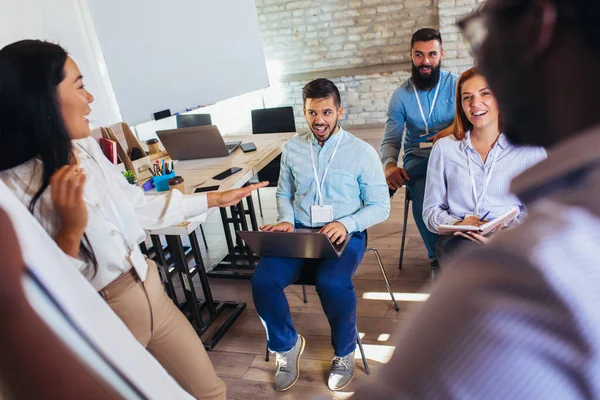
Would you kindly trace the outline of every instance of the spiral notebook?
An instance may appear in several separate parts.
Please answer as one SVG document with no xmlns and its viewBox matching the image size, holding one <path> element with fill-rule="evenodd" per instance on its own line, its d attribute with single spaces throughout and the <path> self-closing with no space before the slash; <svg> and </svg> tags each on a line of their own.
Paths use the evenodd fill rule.
<svg viewBox="0 0 600 400">
<path fill-rule="evenodd" d="M 506 224 L 515 218 L 518 212 L 518 208 L 512 208 L 512 209 L 496 218 L 480 226 L 468 225 L 439 225 L 438 229 L 440 234 L 445 235 L 450 235 L 456 232 L 467 232 L 471 231 L 476 232 L 483 235 L 486 235 L 498 227 L 498 226 Z"/>
</svg>

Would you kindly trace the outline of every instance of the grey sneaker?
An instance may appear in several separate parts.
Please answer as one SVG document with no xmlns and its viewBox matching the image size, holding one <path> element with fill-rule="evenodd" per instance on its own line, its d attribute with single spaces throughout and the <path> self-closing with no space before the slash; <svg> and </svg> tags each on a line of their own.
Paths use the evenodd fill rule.
<svg viewBox="0 0 600 400">
<path fill-rule="evenodd" d="M 297 381 L 299 377 L 299 360 L 304 350 L 305 344 L 305 339 L 299 334 L 297 341 L 294 347 L 289 351 L 285 353 L 277 352 L 276 355 L 277 370 L 274 379 L 274 389 L 278 391 L 285 391 L 291 388 Z"/>
<path fill-rule="evenodd" d="M 352 352 L 344 357 L 334 357 L 333 359 L 328 381 L 328 387 L 333 391 L 339 391 L 346 387 L 351 381 L 355 374 L 354 357 L 354 352 Z"/>
</svg>

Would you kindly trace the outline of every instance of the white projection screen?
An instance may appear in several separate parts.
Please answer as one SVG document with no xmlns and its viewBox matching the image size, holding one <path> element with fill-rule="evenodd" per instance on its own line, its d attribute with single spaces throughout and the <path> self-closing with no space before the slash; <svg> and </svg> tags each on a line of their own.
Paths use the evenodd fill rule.
<svg viewBox="0 0 600 400">
<path fill-rule="evenodd" d="M 254 0 L 88 0 L 100 44 L 123 121 L 133 125 L 152 120 L 155 112 L 167 109 L 174 113 L 201 105 L 205 105 L 267 87 L 268 78 Z"/>
</svg>

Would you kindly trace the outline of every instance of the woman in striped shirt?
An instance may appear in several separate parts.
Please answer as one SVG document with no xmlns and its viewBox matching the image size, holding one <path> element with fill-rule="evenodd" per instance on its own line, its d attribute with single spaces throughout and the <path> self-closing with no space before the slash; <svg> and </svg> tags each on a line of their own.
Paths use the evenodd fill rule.
<svg viewBox="0 0 600 400">
<path fill-rule="evenodd" d="M 505 226 L 509 227 L 516 225 L 524 218 L 524 207 L 520 200 L 508 191 L 512 179 L 533 165 L 547 157 L 544 148 L 516 146 L 510 143 L 502 132 L 502 121 L 496 100 L 485 79 L 474 67 L 461 74 L 457 85 L 456 114 L 452 134 L 437 141 L 432 150 L 428 166 L 423 212 L 423 218 L 429 230 L 439 234 L 439 225 L 470 225 L 479 226 L 505 213 L 513 208 L 519 209 L 516 217 Z M 440 260 L 466 244 L 475 242 L 482 243 L 487 242 L 488 238 L 471 232 L 453 235 L 441 235 L 438 240 L 436 252 Z"/>
</svg>

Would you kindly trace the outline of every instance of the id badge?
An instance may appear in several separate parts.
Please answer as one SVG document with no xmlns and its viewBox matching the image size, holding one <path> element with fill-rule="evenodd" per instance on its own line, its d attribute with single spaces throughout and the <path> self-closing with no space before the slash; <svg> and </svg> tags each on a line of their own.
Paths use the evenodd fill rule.
<svg viewBox="0 0 600 400">
<path fill-rule="evenodd" d="M 316 205 L 311 206 L 311 223 L 314 225 L 323 223 L 327 224 L 328 223 L 333 222 L 333 207 L 330 205 L 324 205 L 322 206 Z"/>
</svg>

